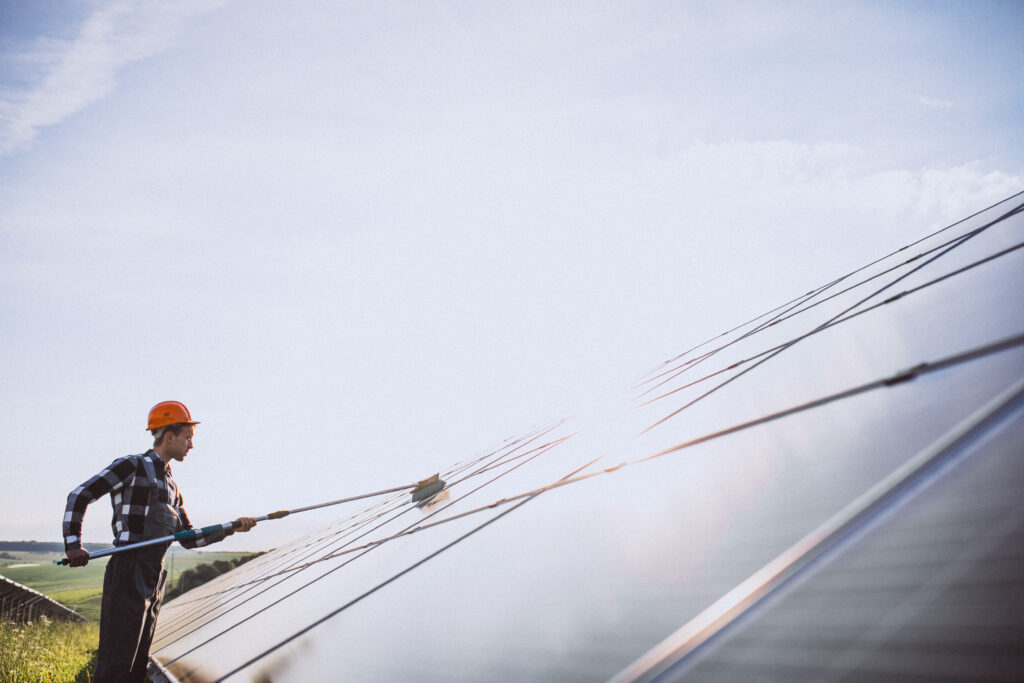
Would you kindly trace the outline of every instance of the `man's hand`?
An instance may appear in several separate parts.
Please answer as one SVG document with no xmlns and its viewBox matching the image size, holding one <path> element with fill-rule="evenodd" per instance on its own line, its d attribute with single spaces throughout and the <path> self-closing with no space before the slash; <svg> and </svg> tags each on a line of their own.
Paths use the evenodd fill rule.
<svg viewBox="0 0 1024 683">
<path fill-rule="evenodd" d="M 239 532 L 247 532 L 257 525 L 256 521 L 250 517 L 241 517 L 233 521 L 233 530 Z"/>
<path fill-rule="evenodd" d="M 65 551 L 69 566 L 73 567 L 86 566 L 90 558 L 89 552 L 82 548 L 78 548 Z"/>
</svg>

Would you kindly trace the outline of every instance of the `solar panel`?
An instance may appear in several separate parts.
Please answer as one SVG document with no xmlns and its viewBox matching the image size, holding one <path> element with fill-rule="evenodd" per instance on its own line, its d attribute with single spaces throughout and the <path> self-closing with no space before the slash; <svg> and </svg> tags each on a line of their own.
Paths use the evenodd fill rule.
<svg viewBox="0 0 1024 683">
<path fill-rule="evenodd" d="M 53 600 L 40 592 L 22 585 L 5 577 L 0 576 L 0 622 L 7 621 L 17 623 L 34 621 L 40 617 L 44 617 L 57 620 L 76 621 L 84 621 L 83 617 L 73 610 L 66 606 Z"/>
<path fill-rule="evenodd" d="M 760 681 L 917 680 L 1020 680 L 1024 667 L 1024 602 L 1020 588 L 1024 570 L 1024 460 L 1020 457 L 1024 434 L 1024 383 L 1017 384 L 998 423 L 981 427 L 969 442 L 956 448 L 892 502 L 862 519 L 818 560 L 763 597 L 763 604 L 748 608 L 683 656 L 676 655 L 656 680 L 756 680 Z"/>
<path fill-rule="evenodd" d="M 603 397 L 570 418 L 542 425 L 442 471 L 449 488 L 426 506 L 415 506 L 406 494 L 394 494 L 255 560 L 163 606 L 152 653 L 154 663 L 170 681 L 390 679 L 403 678 L 577 680 L 685 677 L 690 672 L 729 670 L 747 675 L 793 654 L 793 642 L 844 644 L 854 625 L 806 618 L 801 606 L 773 613 L 766 604 L 791 584 L 780 581 L 722 611 L 722 603 L 772 567 L 800 567 L 802 544 L 937 449 L 959 425 L 984 412 L 1024 374 L 1024 224 L 1019 194 L 860 268 L 713 338 L 654 368 L 619 396 Z M 876 596 L 914 590 L 919 574 L 901 572 L 899 582 L 872 582 L 856 562 L 902 561 L 884 549 L 858 550 L 838 539 L 812 556 L 832 558 L 834 582 L 812 595 L 833 591 L 838 610 L 857 602 L 857 592 Z M 948 561 L 941 553 L 912 554 L 924 574 L 942 576 Z M 1012 413 L 1003 436 L 1006 452 L 1020 451 L 1020 413 Z M 775 627 L 755 628 L 754 612 L 779 615 L 790 635 L 774 639 Z M 1005 456 L 988 481 L 1018 481 Z M 1011 564 L 998 575 L 1019 593 L 1024 576 Z M 761 660 L 741 657 L 744 643 L 757 641 Z M 875 521 L 880 530 L 900 524 L 901 513 Z M 926 622 L 917 637 L 925 643 L 935 630 Z M 851 664 L 838 673 L 871 671 Z M 995 513 L 979 511 L 982 528 Z M 956 508 L 948 493 L 937 502 Z M 958 482 L 957 469 L 942 479 Z"/>
</svg>

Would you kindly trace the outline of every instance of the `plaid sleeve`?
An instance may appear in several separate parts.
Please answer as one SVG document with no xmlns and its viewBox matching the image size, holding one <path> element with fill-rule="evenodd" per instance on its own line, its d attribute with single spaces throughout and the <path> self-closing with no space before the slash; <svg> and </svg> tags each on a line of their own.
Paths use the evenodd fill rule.
<svg viewBox="0 0 1024 683">
<path fill-rule="evenodd" d="M 207 546 L 222 541 L 228 536 L 233 534 L 233 531 L 219 531 L 208 533 L 204 533 L 200 531 L 194 537 L 183 539 L 179 541 L 182 546 L 186 548 L 193 548 Z M 185 510 L 182 506 L 183 498 L 179 494 L 177 505 L 177 512 L 184 529 L 194 529 Z"/>
<path fill-rule="evenodd" d="M 135 473 L 135 464 L 130 455 L 115 460 L 103 470 L 73 490 L 68 496 L 62 528 L 62 532 L 66 550 L 82 548 L 81 532 L 83 521 L 87 506 L 97 499 L 123 485 Z"/>
</svg>

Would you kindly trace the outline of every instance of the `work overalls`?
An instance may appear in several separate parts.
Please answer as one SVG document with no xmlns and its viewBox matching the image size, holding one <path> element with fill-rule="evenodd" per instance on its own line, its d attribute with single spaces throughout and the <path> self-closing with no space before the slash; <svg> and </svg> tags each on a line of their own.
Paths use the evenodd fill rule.
<svg viewBox="0 0 1024 683">
<path fill-rule="evenodd" d="M 165 587 L 166 571 L 163 567 L 163 557 L 171 543 L 166 543 L 111 555 L 104 577 L 101 611 L 100 639 L 94 681 L 98 683 L 140 683 L 145 680 L 150 648 Z M 144 527 L 144 541 L 177 533 L 182 525 L 177 510 L 170 504 L 161 501 L 161 490 L 167 484 L 157 478 L 152 460 L 147 453 L 141 458 L 149 484 L 148 510 Z M 166 498 L 173 500 L 170 494 Z"/>
</svg>

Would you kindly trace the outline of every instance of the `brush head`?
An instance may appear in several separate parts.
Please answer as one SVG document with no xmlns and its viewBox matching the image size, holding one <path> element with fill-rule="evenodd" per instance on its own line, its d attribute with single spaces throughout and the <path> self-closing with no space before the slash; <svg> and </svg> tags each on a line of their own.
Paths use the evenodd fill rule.
<svg viewBox="0 0 1024 683">
<path fill-rule="evenodd" d="M 446 483 L 440 479 L 439 474 L 435 474 L 419 482 L 416 487 L 412 489 L 412 501 L 415 502 L 425 500 L 435 495 L 444 489 Z"/>
</svg>

